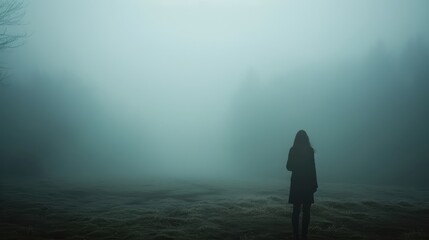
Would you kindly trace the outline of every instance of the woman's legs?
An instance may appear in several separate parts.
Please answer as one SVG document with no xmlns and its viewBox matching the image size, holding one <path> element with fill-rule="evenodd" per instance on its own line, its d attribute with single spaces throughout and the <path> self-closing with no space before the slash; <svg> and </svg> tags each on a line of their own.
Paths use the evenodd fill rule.
<svg viewBox="0 0 429 240">
<path fill-rule="evenodd" d="M 302 226 L 302 239 L 307 239 L 306 237 L 308 232 L 308 228 L 310 220 L 310 211 L 311 203 L 304 203 L 303 205 L 303 209 Z"/>
<path fill-rule="evenodd" d="M 310 219 L 310 213 L 311 203 L 306 203 L 302 204 L 302 209 L 303 213 L 302 222 L 301 235 L 303 240 L 307 239 L 307 236 Z M 299 240 L 299 220 L 301 209 L 301 204 L 293 204 L 292 220 L 293 232 L 295 239 Z"/>
<path fill-rule="evenodd" d="M 296 240 L 299 240 L 299 219 L 301 208 L 301 204 L 293 204 L 292 220 L 293 232 L 294 236 Z"/>
</svg>

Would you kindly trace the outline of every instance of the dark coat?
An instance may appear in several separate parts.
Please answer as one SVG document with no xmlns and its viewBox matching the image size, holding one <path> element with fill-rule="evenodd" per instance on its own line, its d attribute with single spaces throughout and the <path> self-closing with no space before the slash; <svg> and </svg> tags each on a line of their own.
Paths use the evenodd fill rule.
<svg viewBox="0 0 429 240">
<path fill-rule="evenodd" d="M 315 165 L 314 154 L 314 150 L 310 149 L 299 149 L 291 148 L 289 152 L 288 160 L 286 166 L 289 171 L 292 171 L 290 190 L 289 197 L 289 203 L 295 204 L 306 203 L 314 203 L 314 198 L 313 194 L 318 188 Z"/>
</svg>

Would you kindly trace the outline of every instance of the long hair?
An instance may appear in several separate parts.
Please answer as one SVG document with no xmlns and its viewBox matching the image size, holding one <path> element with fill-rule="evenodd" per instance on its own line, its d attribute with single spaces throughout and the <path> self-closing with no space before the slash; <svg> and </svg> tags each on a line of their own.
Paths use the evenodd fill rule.
<svg viewBox="0 0 429 240">
<path fill-rule="evenodd" d="M 292 148 L 296 149 L 309 150 L 314 152 L 313 146 L 312 148 L 308 135 L 305 131 L 306 130 L 299 130 L 296 135 L 295 138 Z"/>
</svg>

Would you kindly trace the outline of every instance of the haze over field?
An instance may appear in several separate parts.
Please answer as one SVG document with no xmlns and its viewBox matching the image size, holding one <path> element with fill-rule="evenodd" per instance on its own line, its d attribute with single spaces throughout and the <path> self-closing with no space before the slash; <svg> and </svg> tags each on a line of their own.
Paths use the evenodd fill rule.
<svg viewBox="0 0 429 240">
<path fill-rule="evenodd" d="M 298 216 L 296 201 L 303 202 L 303 215 L 308 216 L 315 188 L 308 238 L 318 240 L 347 239 L 429 240 L 429 0 L 294 1 L 268 0 L 36 0 L 0 0 L 0 235 L 2 239 L 220 239 L 224 240 L 289 239 L 293 236 L 291 215 Z M 304 134 L 294 149 L 289 166 L 300 180 L 290 183 L 291 173 L 286 170 L 286 161 L 296 133 L 305 128 L 315 152 L 316 181 L 312 156 Z M 295 205 L 288 204 L 290 189 L 292 198 Z M 309 174 L 300 174 L 306 165 Z"/>
<path fill-rule="evenodd" d="M 64 1 L 42 0 L 25 2 L 25 14 L 19 26 L 5 26 L 9 31 L 27 34 L 24 45 L 2 52 L 1 60 L 8 69 L 8 76 L 0 90 L 0 113 L 2 174 L 25 176 L 76 177 L 100 176 L 160 177 L 286 180 L 285 162 L 296 131 L 306 128 L 315 150 L 319 181 L 424 185 L 428 184 L 429 114 L 429 1 L 317 1 L 312 2 L 284 1 L 206 1 L 200 0 L 178 1 Z"/>
</svg>

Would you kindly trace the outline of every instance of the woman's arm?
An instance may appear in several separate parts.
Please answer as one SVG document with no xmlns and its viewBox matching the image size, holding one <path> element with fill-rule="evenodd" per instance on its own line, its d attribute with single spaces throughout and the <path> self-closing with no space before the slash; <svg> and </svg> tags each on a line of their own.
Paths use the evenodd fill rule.
<svg viewBox="0 0 429 240">
<path fill-rule="evenodd" d="M 314 192 L 316 192 L 318 187 L 317 177 L 315 165 L 314 153 L 313 155 L 312 163 L 312 167 L 311 171 L 312 169 L 313 182 L 314 188 Z"/>
<path fill-rule="evenodd" d="M 288 171 L 292 171 L 294 170 L 295 160 L 294 156 L 293 155 L 292 150 L 291 148 L 288 155 L 288 159 L 287 162 L 286 167 Z"/>
</svg>

